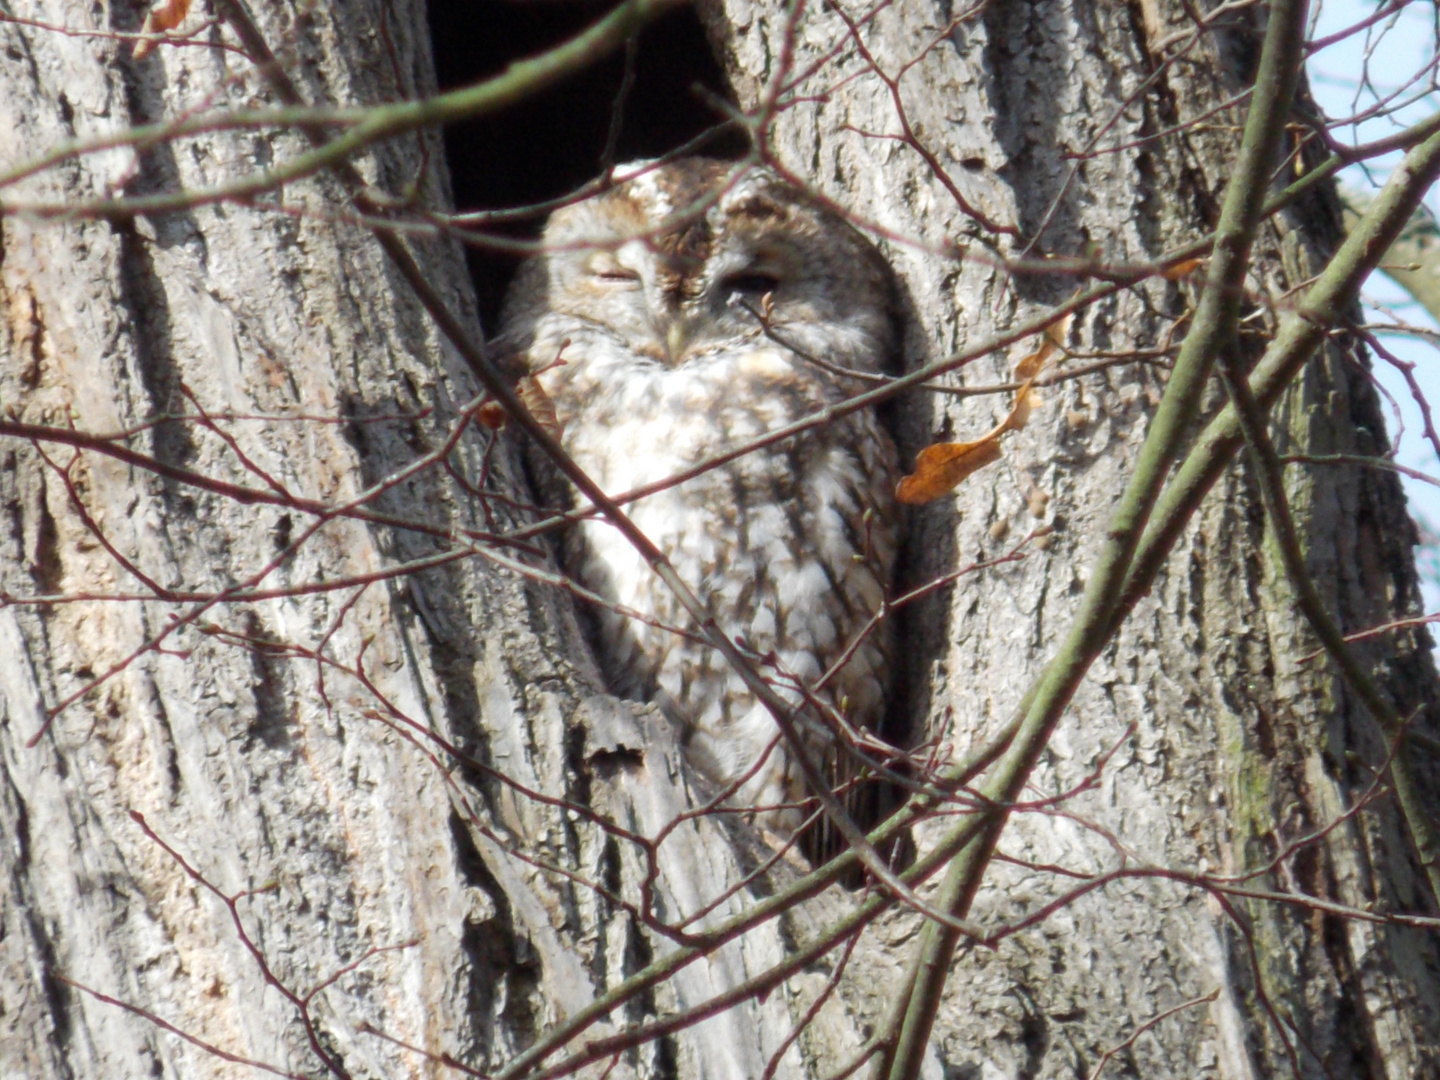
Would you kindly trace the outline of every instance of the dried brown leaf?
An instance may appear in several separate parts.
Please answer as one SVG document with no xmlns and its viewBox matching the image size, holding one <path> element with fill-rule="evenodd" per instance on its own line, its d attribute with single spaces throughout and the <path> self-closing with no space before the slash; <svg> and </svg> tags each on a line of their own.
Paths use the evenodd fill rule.
<svg viewBox="0 0 1440 1080">
<path fill-rule="evenodd" d="M 1063 351 L 1063 345 L 1073 319 L 1073 312 L 1047 327 L 1043 333 L 1039 347 L 1018 362 L 1014 369 L 1015 379 L 1024 382 L 1031 382 L 1039 375 L 1053 355 L 1058 351 Z"/>
<path fill-rule="evenodd" d="M 476 412 L 476 418 L 479 423 L 493 430 L 499 430 L 504 427 L 508 419 L 506 411 L 498 402 L 491 400 L 483 403 Z"/>
<path fill-rule="evenodd" d="M 177 28 L 189 14 L 192 0 L 160 0 L 147 14 L 141 29 L 141 34 L 146 36 L 136 42 L 131 55 L 136 60 L 142 60 L 156 49 L 159 35 Z"/>
<path fill-rule="evenodd" d="M 1055 347 L 1047 337 L 1037 350 L 1024 357 L 1015 365 L 1014 372 L 1016 379 L 1027 383 L 1037 377 Z"/>
<path fill-rule="evenodd" d="M 1055 347 L 1063 350 L 1065 338 L 1068 336 L 1074 317 L 1073 311 L 1051 324 L 1044 331 L 1045 336 Z"/>
<path fill-rule="evenodd" d="M 524 376 L 517 381 L 515 389 L 520 401 L 544 430 L 558 440 L 562 436 L 563 426 L 559 420 L 554 403 L 535 376 Z M 476 412 L 476 421 L 493 430 L 501 430 L 506 426 L 509 417 L 504 407 L 496 401 L 490 400 L 483 403 Z"/>
<path fill-rule="evenodd" d="M 1190 258 L 1177 263 L 1169 267 L 1162 272 L 1162 276 L 1165 280 L 1175 281 L 1188 276 L 1195 272 L 1203 263 L 1203 258 Z"/>
<path fill-rule="evenodd" d="M 999 429 L 980 440 L 967 443 L 939 443 L 926 447 L 917 457 L 915 471 L 900 480 L 895 494 L 901 503 L 920 504 L 932 501 L 948 493 L 978 469 L 1000 458 Z"/>
<path fill-rule="evenodd" d="M 563 431 L 563 426 L 559 420 L 554 403 L 537 379 L 531 375 L 519 379 L 516 388 L 518 396 L 534 418 L 545 432 L 557 440 L 561 438 Z"/>
<path fill-rule="evenodd" d="M 979 439 L 969 442 L 935 443 L 919 452 L 914 472 L 902 478 L 896 489 L 897 498 L 903 503 L 920 504 L 939 498 L 951 491 L 978 469 L 1000 458 L 1000 438 L 1007 432 L 1024 428 L 1032 411 L 1040 405 L 1041 399 L 1032 386 L 1050 356 L 1060 347 L 1069 324 L 1069 316 L 1047 330 L 1040 348 L 1022 360 L 1016 367 L 1016 375 L 1024 379 L 1024 385 L 1018 390 L 1010 413 L 993 429 Z"/>
<path fill-rule="evenodd" d="M 1001 426 L 1000 433 L 1023 428 L 1028 421 L 1030 413 L 1041 404 L 1041 398 L 1039 394 L 1031 389 L 1029 383 L 1017 393 L 1016 400 L 1011 412 Z"/>
</svg>

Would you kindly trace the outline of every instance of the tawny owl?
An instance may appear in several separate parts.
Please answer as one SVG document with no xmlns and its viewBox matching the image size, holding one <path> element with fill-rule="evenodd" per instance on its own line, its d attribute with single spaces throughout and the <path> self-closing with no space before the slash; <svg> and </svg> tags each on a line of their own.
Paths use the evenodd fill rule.
<svg viewBox="0 0 1440 1080">
<path fill-rule="evenodd" d="M 556 407 L 567 452 L 610 495 L 650 485 L 871 388 L 862 377 L 886 370 L 898 345 L 894 279 L 878 251 L 845 221 L 768 172 L 700 158 L 654 167 L 638 162 L 619 173 L 630 178 L 605 194 L 555 212 L 544 231 L 544 253 L 527 262 L 506 300 L 505 338 L 520 344 Z M 873 620 L 889 583 L 897 542 L 896 453 L 873 411 L 865 409 L 820 424 L 629 505 L 631 518 L 668 557 L 723 630 L 760 657 L 793 702 L 797 679 L 812 687 Z M 800 769 L 770 715 L 716 651 L 678 631 L 695 629 L 669 590 L 614 527 L 594 518 L 572 529 L 565 546 L 565 569 L 590 589 L 644 620 L 611 608 L 597 612 L 599 657 L 616 693 L 658 702 L 684 728 L 688 760 L 714 782 L 738 784 L 733 804 L 760 807 L 761 823 L 784 833 L 798 826 L 805 791 Z M 817 693 L 857 730 L 873 728 L 885 707 L 889 632 L 882 622 L 858 643 L 842 669 Z M 807 750 L 823 775 L 851 775 L 831 727 L 811 713 Z"/>
</svg>

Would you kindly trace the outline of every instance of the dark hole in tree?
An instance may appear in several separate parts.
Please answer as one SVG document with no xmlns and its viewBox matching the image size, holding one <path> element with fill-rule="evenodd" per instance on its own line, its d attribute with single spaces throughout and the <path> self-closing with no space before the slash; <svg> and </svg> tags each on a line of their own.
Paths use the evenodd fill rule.
<svg viewBox="0 0 1440 1080">
<path fill-rule="evenodd" d="M 625 76 L 626 56 L 622 49 L 538 96 L 503 112 L 446 129 L 445 143 L 457 208 L 464 210 L 507 209 L 562 196 L 599 174 L 615 108 Z M 697 15 L 689 7 L 674 10 L 642 30 L 634 54 L 634 84 L 625 98 L 614 158 L 617 163 L 664 154 L 716 127 L 723 117 L 693 89 L 698 84 L 721 99 L 729 97 L 723 74 Z M 495 75 L 515 60 L 531 57 L 579 33 L 612 10 L 615 4 L 564 0 L 532 4 L 502 0 L 438 0 L 430 5 L 430 23 L 438 81 L 443 91 Z M 516 256 L 472 246 L 467 253 L 486 331 L 494 333 L 504 292 L 519 262 Z M 745 148 L 740 136 L 729 129 L 704 142 L 702 152 L 714 156 L 733 156 Z M 542 216 L 507 229 L 508 236 L 532 237 L 544 222 Z"/>
</svg>

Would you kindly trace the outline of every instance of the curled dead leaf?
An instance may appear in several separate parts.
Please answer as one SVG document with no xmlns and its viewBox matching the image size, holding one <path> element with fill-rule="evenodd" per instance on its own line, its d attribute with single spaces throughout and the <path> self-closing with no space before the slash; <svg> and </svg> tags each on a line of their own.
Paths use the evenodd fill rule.
<svg viewBox="0 0 1440 1080">
<path fill-rule="evenodd" d="M 1017 380 L 1023 382 L 1032 382 L 1041 372 L 1057 351 L 1063 351 L 1063 344 L 1073 320 L 1073 312 L 1049 325 L 1042 334 L 1040 343 L 1037 349 L 1023 358 L 1015 365 L 1014 374 Z"/>
<path fill-rule="evenodd" d="M 1014 374 L 1017 380 L 1027 383 L 1035 378 L 1048 360 L 1055 347 L 1046 337 L 1038 349 L 1023 358 L 1015 365 Z"/>
<path fill-rule="evenodd" d="M 516 388 L 518 396 L 544 431 L 557 440 L 562 436 L 563 426 L 558 417 L 554 403 L 536 378 L 531 375 L 518 380 Z"/>
<path fill-rule="evenodd" d="M 1023 427 L 1033 406 L 1038 402 L 1028 383 L 1017 394 L 1017 401 L 1009 414 L 993 429 L 976 441 L 961 443 L 937 443 L 925 448 L 917 457 L 915 471 L 900 480 L 895 494 L 901 503 L 922 504 L 945 495 L 978 469 L 1000 458 L 999 440 L 1006 432 Z"/>
<path fill-rule="evenodd" d="M 493 430 L 499 430 L 503 428 L 508 418 L 504 408 L 497 401 L 489 400 L 481 404 L 476 413 L 476 420 L 484 426 Z"/>
<path fill-rule="evenodd" d="M 970 443 L 939 443 L 926 447 L 917 457 L 915 471 L 900 480 L 895 494 L 901 503 L 922 504 L 943 496 L 980 468 L 999 459 L 1000 453 L 998 433 L 993 432 L 985 438 Z"/>
<path fill-rule="evenodd" d="M 1012 410 L 1002 426 L 1002 432 L 1021 429 L 1025 426 L 1032 411 L 1041 404 L 1041 399 L 1039 394 L 1030 388 L 1029 383 L 1017 394 L 1017 398 Z"/>
<path fill-rule="evenodd" d="M 524 376 L 516 382 L 516 392 L 521 402 L 543 429 L 554 438 L 560 439 L 563 429 L 552 400 L 534 376 Z M 476 419 L 480 424 L 497 431 L 504 428 L 509 418 L 505 409 L 498 401 L 486 400 L 476 411 Z"/>
<path fill-rule="evenodd" d="M 142 60 L 156 49 L 159 36 L 166 32 L 177 28 L 188 15 L 191 5 L 191 0 L 160 0 L 147 14 L 140 33 L 146 36 L 136 42 L 132 51 L 133 60 Z"/>
<path fill-rule="evenodd" d="M 1167 280 L 1175 281 L 1191 275 L 1201 266 L 1204 260 L 1200 258 L 1190 258 L 1176 263 L 1162 271 L 1162 277 Z"/>
<path fill-rule="evenodd" d="M 1041 402 L 1039 394 L 1033 389 L 1034 383 L 1053 355 L 1062 348 L 1073 316 L 1068 315 L 1047 328 L 1037 349 L 1022 359 L 1015 367 L 1015 376 L 1024 383 L 1017 391 L 1011 411 L 994 429 L 975 441 L 932 444 L 917 455 L 915 471 L 902 478 L 895 491 L 900 503 L 922 504 L 946 495 L 978 469 L 1000 458 L 1000 438 L 1007 432 L 1025 427 L 1031 413 Z"/>
<path fill-rule="evenodd" d="M 1015 378 L 1024 384 L 1017 391 L 1012 411 L 1001 426 L 1001 431 L 1016 430 L 1025 425 L 1032 410 L 1041 405 L 1041 397 L 1033 386 L 1057 352 L 1064 353 L 1064 341 L 1068 334 L 1073 318 L 1072 312 L 1048 326 L 1044 331 L 1039 348 L 1021 360 L 1015 367 Z"/>
</svg>

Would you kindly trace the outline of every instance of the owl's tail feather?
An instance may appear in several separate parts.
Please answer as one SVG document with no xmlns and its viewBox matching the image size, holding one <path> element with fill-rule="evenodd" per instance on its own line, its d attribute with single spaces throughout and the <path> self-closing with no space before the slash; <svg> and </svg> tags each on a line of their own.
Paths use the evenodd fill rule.
<svg viewBox="0 0 1440 1080">
<path fill-rule="evenodd" d="M 880 775 L 853 749 L 831 741 L 824 751 L 821 774 L 830 778 L 832 791 L 854 824 L 866 834 L 896 810 L 903 797 L 903 790 L 890 779 Z M 811 865 L 818 867 L 847 850 L 847 842 L 830 816 L 819 807 L 819 800 L 812 798 L 806 803 L 820 812 L 810 814 L 810 821 L 798 838 L 799 847 Z M 913 842 L 907 832 L 891 839 L 879 852 L 891 869 L 897 872 L 906 868 L 915 859 Z M 844 883 L 847 888 L 857 888 L 863 883 L 864 871 L 859 866 Z"/>
</svg>

